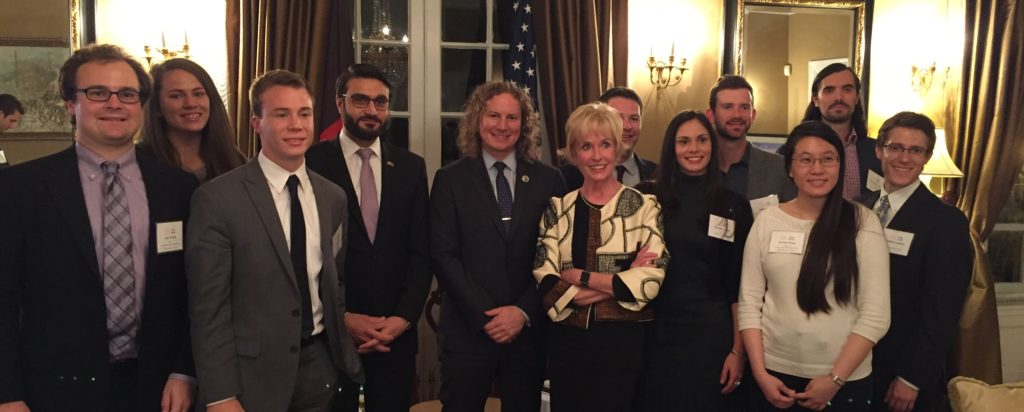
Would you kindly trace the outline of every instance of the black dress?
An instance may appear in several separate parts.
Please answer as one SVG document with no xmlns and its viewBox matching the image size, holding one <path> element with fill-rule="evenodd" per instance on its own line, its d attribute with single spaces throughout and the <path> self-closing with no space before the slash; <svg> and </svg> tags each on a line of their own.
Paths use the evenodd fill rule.
<svg viewBox="0 0 1024 412">
<path fill-rule="evenodd" d="M 708 182 L 705 176 L 681 176 L 676 189 L 681 204 L 676 211 L 665 211 L 664 232 L 667 249 L 672 257 L 659 295 L 654 302 L 656 316 L 648 331 L 648 356 L 641 403 L 644 411 L 734 411 L 741 400 L 719 394 L 722 386 L 719 382 L 723 363 L 733 345 L 733 321 L 731 305 L 737 301 L 743 248 L 753 220 L 750 205 L 745 199 L 721 186 L 708 193 Z M 734 241 L 730 242 L 708 236 L 710 214 L 735 221 Z"/>
</svg>

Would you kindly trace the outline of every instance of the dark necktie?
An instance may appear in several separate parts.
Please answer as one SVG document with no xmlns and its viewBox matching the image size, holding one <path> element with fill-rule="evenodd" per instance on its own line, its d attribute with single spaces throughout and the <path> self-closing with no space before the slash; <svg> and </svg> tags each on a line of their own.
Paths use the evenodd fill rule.
<svg viewBox="0 0 1024 412">
<path fill-rule="evenodd" d="M 104 188 L 103 235 L 102 239 L 103 253 L 103 278 L 105 302 L 107 310 L 108 348 L 112 359 L 118 360 L 137 356 L 133 343 L 138 325 L 136 311 L 134 265 L 132 255 L 132 241 L 129 209 L 125 189 L 119 177 L 119 163 L 110 161 L 100 164 L 105 176 Z"/>
<path fill-rule="evenodd" d="M 498 160 L 493 166 L 497 172 L 495 180 L 495 185 L 499 210 L 506 233 L 509 233 L 511 228 L 511 219 L 513 203 L 513 196 L 508 181 L 505 177 L 503 172 L 507 165 Z"/>
<path fill-rule="evenodd" d="M 626 171 L 626 167 L 625 166 L 620 164 L 616 166 L 617 180 L 617 181 L 622 182 L 623 180 L 624 175 Z"/>
<path fill-rule="evenodd" d="M 883 195 L 880 200 L 879 205 L 873 211 L 878 215 L 880 222 L 883 227 L 886 227 L 891 206 L 887 195 Z"/>
<path fill-rule="evenodd" d="M 298 196 L 299 178 L 295 175 L 291 175 L 287 181 L 290 198 L 290 211 L 291 217 L 290 238 L 291 242 L 290 252 L 302 304 L 301 317 L 302 322 L 300 335 L 304 338 L 311 336 L 313 329 L 311 297 L 309 287 L 307 268 L 305 222 L 300 200 Z"/>
<path fill-rule="evenodd" d="M 368 148 L 360 148 L 356 151 L 362 160 L 360 175 L 359 179 L 360 185 L 360 205 L 361 213 L 368 236 L 371 243 L 375 242 L 379 209 L 375 179 L 371 166 L 370 159 L 373 154 L 372 150 Z"/>
</svg>

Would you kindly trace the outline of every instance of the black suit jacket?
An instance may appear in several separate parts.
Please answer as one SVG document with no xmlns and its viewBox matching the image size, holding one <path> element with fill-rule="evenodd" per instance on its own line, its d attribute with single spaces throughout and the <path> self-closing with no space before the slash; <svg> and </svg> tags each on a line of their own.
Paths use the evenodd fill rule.
<svg viewBox="0 0 1024 412">
<path fill-rule="evenodd" d="M 867 186 L 867 178 L 869 170 L 873 171 L 880 176 L 884 176 L 882 171 L 881 162 L 876 155 L 875 151 L 876 143 L 876 139 L 863 136 L 858 138 L 856 143 L 857 155 L 859 163 L 859 177 L 861 185 L 861 195 L 865 196 L 871 191 Z"/>
<path fill-rule="evenodd" d="M 376 316 L 400 316 L 414 326 L 389 345 L 394 353 L 416 353 L 418 340 L 415 326 L 422 311 L 431 282 L 429 256 L 428 198 L 425 165 L 421 157 L 381 141 L 381 188 L 377 230 L 374 244 L 370 243 L 356 193 L 338 139 L 313 145 L 306 153 L 308 167 L 342 188 L 347 193 L 349 216 L 348 250 L 346 254 L 336 256 L 339 267 L 344 266 L 347 309 L 352 312 Z"/>
<path fill-rule="evenodd" d="M 583 177 L 577 166 L 572 164 L 565 164 L 559 168 L 565 180 L 568 191 L 579 189 L 583 183 Z M 641 158 L 635 152 L 633 156 L 639 166 L 640 172 L 640 182 L 657 179 L 655 174 L 658 166 L 655 162 Z"/>
<path fill-rule="evenodd" d="M 945 384 L 944 367 L 953 341 L 972 272 L 973 252 L 967 219 L 961 211 L 944 203 L 921 184 L 892 218 L 887 228 L 914 234 L 907 257 L 890 253 L 891 305 L 891 325 L 887 333 L 875 346 L 873 354 L 873 371 L 877 384 L 887 387 L 895 376 L 900 376 L 924 391 L 932 392 Z M 857 200 L 871 209 L 880 196 L 877 190 Z"/>
<path fill-rule="evenodd" d="M 498 350 L 497 346 L 482 329 L 491 318 L 483 312 L 500 306 L 515 305 L 529 316 L 532 326 L 525 328 L 514 344 L 541 345 L 539 330 L 547 319 L 541 308 L 540 299 L 532 273 L 541 216 L 551 197 L 564 195 L 565 184 L 557 169 L 539 162 L 517 159 L 511 232 L 507 234 L 500 218 L 494 190 L 482 158 L 473 158 L 465 157 L 437 171 L 431 194 L 431 252 L 434 272 L 445 293 L 442 304 L 439 337 L 441 350 L 463 353 L 490 354 Z"/>
<path fill-rule="evenodd" d="M 7 169 L 0 173 L 0 306 L 0 403 L 24 399 L 34 412 L 82 410 L 105 411 L 109 388 L 109 357 L 103 285 L 79 174 L 76 151 L 73 147 L 50 156 Z M 143 176 L 150 216 L 145 291 L 137 340 L 138 350 L 140 411 L 159 411 L 163 388 L 171 372 L 195 376 L 189 339 L 186 284 L 182 251 L 156 254 L 156 222 L 186 221 L 190 197 L 197 184 L 195 178 L 179 169 L 164 165 L 149 156 L 137 154 L 137 160 Z"/>
</svg>

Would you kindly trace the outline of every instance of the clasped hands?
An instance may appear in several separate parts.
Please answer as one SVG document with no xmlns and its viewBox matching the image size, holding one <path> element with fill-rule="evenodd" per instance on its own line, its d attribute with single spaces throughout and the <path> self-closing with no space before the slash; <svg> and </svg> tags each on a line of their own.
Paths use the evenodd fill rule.
<svg viewBox="0 0 1024 412">
<path fill-rule="evenodd" d="M 390 344 L 408 329 L 410 323 L 400 316 L 378 317 L 357 313 L 347 312 L 344 317 L 345 326 L 348 333 L 355 341 L 358 353 L 363 354 L 374 352 L 390 352 Z"/>
<path fill-rule="evenodd" d="M 793 389 L 788 388 L 782 381 L 766 372 L 762 372 L 756 379 L 767 399 L 773 406 L 783 409 L 789 408 L 795 403 L 805 408 L 820 411 L 831 405 L 830 401 L 839 390 L 839 386 L 833 382 L 831 376 L 819 376 L 810 380 L 802 392 L 797 392 Z"/>
</svg>

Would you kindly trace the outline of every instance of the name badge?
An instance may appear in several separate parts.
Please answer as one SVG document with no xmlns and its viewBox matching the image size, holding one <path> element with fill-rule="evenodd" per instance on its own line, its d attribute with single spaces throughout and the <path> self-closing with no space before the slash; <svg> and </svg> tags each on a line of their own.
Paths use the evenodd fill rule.
<svg viewBox="0 0 1024 412">
<path fill-rule="evenodd" d="M 885 236 L 888 244 L 889 252 L 900 256 L 907 256 L 914 236 L 913 233 L 891 229 L 885 228 Z"/>
<path fill-rule="evenodd" d="M 336 257 L 342 248 L 343 236 L 342 230 L 342 226 L 339 225 L 338 229 L 336 230 L 332 236 L 331 245 L 332 243 L 332 255 Z"/>
<path fill-rule="evenodd" d="M 735 228 L 735 222 L 736 221 L 711 214 L 710 216 L 708 228 L 708 236 L 730 242 L 734 242 Z"/>
<path fill-rule="evenodd" d="M 775 206 L 779 204 L 779 200 L 778 195 L 772 194 L 765 197 L 760 198 L 756 199 L 750 201 L 750 205 L 754 216 L 755 217 L 762 211 L 768 208 Z"/>
<path fill-rule="evenodd" d="M 181 251 L 183 250 L 183 221 L 174 221 L 172 222 L 164 222 L 156 224 L 156 233 L 155 237 L 156 243 L 156 249 L 158 254 Z"/>
<path fill-rule="evenodd" d="M 866 187 L 871 191 L 876 191 L 881 190 L 885 181 L 884 177 L 881 176 L 872 170 L 868 170 L 867 177 Z"/>
<path fill-rule="evenodd" d="M 769 251 L 771 253 L 779 253 L 802 254 L 804 250 L 805 238 L 806 234 L 802 232 L 772 232 L 770 240 Z"/>
</svg>

